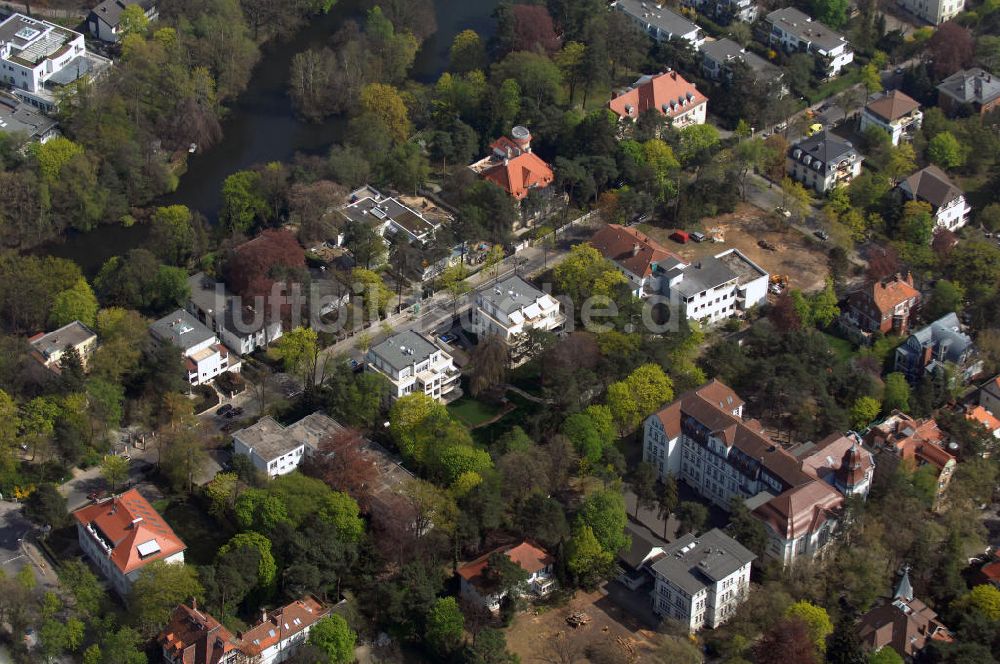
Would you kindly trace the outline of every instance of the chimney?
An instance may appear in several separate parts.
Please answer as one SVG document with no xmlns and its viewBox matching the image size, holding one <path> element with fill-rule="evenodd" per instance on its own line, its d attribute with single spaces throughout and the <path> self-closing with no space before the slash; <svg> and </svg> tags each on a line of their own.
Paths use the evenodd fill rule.
<svg viewBox="0 0 1000 664">
<path fill-rule="evenodd" d="M 638 242 L 635 242 L 632 247 L 632 251 L 630 255 L 635 256 L 639 253 L 640 246 Z"/>
<path fill-rule="evenodd" d="M 193 611 L 197 611 L 197 601 L 196 597 L 192 597 L 191 600 L 191 606 Z"/>
<path fill-rule="evenodd" d="M 266 609 L 262 608 L 261 609 L 261 623 L 263 623 L 267 621 L 267 613 Z"/>
</svg>

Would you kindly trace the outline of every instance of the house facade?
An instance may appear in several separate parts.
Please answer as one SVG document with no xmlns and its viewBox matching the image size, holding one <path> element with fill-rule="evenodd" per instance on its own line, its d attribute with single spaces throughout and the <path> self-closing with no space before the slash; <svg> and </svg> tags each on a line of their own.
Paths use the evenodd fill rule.
<svg viewBox="0 0 1000 664">
<path fill-rule="evenodd" d="M 983 361 L 979 358 L 971 337 L 962 331 L 957 315 L 953 312 L 912 333 L 904 343 L 896 348 L 894 360 L 894 370 L 904 374 L 911 384 L 918 384 L 926 374 L 932 374 L 945 368 L 950 368 L 955 371 L 954 380 L 965 384 L 982 371 Z"/>
<path fill-rule="evenodd" d="M 75 321 L 49 333 L 39 333 L 29 338 L 28 342 L 32 349 L 32 357 L 48 369 L 59 374 L 59 366 L 67 348 L 75 349 L 80 359 L 82 366 L 86 370 L 91 357 L 98 346 L 98 340 L 95 332 L 79 321 Z"/>
<path fill-rule="evenodd" d="M 967 201 L 962 189 L 956 186 L 941 169 L 934 165 L 930 165 L 913 174 L 900 183 L 898 188 L 905 200 L 916 200 L 928 203 L 931 207 L 936 229 L 955 231 L 967 224 L 971 214 L 971 207 Z"/>
<path fill-rule="evenodd" d="M 179 309 L 153 323 L 150 328 L 151 334 L 162 343 L 169 343 L 179 348 L 183 354 L 189 383 L 196 386 L 209 382 L 219 375 L 229 371 L 238 372 L 241 365 L 239 358 L 224 345 L 213 332 L 185 310 Z"/>
<path fill-rule="evenodd" d="M 642 76 L 629 88 L 610 100 L 608 106 L 621 120 L 637 120 L 642 113 L 648 110 L 653 110 L 671 119 L 673 126 L 679 128 L 696 124 L 704 124 L 706 120 L 708 98 L 697 90 L 696 86 L 685 79 L 675 71 L 669 70 L 659 74 Z"/>
<path fill-rule="evenodd" d="M 965 9 L 965 0 L 897 0 L 898 5 L 917 17 L 933 25 L 938 25 L 952 19 Z"/>
<path fill-rule="evenodd" d="M 626 524 L 625 533 L 629 538 L 630 543 L 629 547 L 618 552 L 617 557 L 618 573 L 617 580 L 631 590 L 634 591 L 656 580 L 651 566 L 665 555 L 665 551 L 669 546 L 667 542 L 651 532 L 648 528 L 630 520 Z"/>
<path fill-rule="evenodd" d="M 198 609 L 196 601 L 190 607 L 182 604 L 176 607 L 170 619 L 156 639 L 162 649 L 163 664 L 279 664 L 293 657 L 301 645 L 307 641 L 309 633 L 315 624 L 330 614 L 330 609 L 313 596 L 306 596 L 271 612 L 261 611 L 260 621 L 235 635 L 212 616 Z"/>
<path fill-rule="evenodd" d="M 700 48 L 704 41 L 704 36 L 699 26 L 673 11 L 656 2 L 646 2 L 642 0 L 616 0 L 610 4 L 633 20 L 642 30 L 656 41 L 677 40 L 686 40 L 696 50 Z"/>
<path fill-rule="evenodd" d="M 516 344 L 518 336 L 530 329 L 554 331 L 560 328 L 566 320 L 558 300 L 533 286 L 517 275 L 513 275 L 476 293 L 472 316 L 473 331 L 481 338 L 491 334 L 498 335 L 501 340 L 509 346 Z"/>
<path fill-rule="evenodd" d="M 520 591 L 521 595 L 542 598 L 551 593 L 557 586 L 554 570 L 555 559 L 544 549 L 529 542 L 525 541 L 515 546 L 501 547 L 459 567 L 457 572 L 460 580 L 460 595 L 465 600 L 492 612 L 499 610 L 506 593 L 491 586 L 488 567 L 489 557 L 500 552 L 526 571 L 528 576 L 524 586 Z"/>
<path fill-rule="evenodd" d="M 187 311 L 220 337 L 223 344 L 241 356 L 265 348 L 283 335 L 283 325 L 280 315 L 274 316 L 264 307 L 258 309 L 251 305 L 243 304 L 241 299 L 229 293 L 224 284 L 215 281 L 200 271 L 187 279 L 191 295 L 186 307 Z"/>
<path fill-rule="evenodd" d="M 322 440 L 343 430 L 341 424 L 319 412 L 306 416 L 294 423 L 287 426 L 282 425 L 269 416 L 265 416 L 252 425 L 232 433 L 234 455 L 244 455 L 249 457 L 255 467 L 271 479 L 296 470 L 306 458 L 317 450 Z"/>
<path fill-rule="evenodd" d="M 802 470 L 811 476 L 827 483 L 845 496 L 857 496 L 867 498 L 874 477 L 875 465 L 874 455 L 863 447 L 860 436 L 852 431 L 846 434 L 832 434 L 817 443 L 806 443 L 789 451 L 800 461 Z"/>
<path fill-rule="evenodd" d="M 589 243 L 607 259 L 615 264 L 621 273 L 628 279 L 634 296 L 641 298 L 660 291 L 660 280 L 655 267 L 662 261 L 672 259 L 682 263 L 682 259 L 655 240 L 633 228 L 623 226 L 616 224 L 608 224 L 600 229 L 590 238 Z"/>
<path fill-rule="evenodd" d="M 416 392 L 421 392 L 437 400 L 442 400 L 458 387 L 461 375 L 451 356 L 422 334 L 411 329 L 391 336 L 382 342 L 371 347 L 366 355 L 366 370 L 386 376 L 390 385 L 390 396 L 392 400 Z"/>
<path fill-rule="evenodd" d="M 763 523 L 769 539 L 767 554 L 788 566 L 797 560 L 819 558 L 832 538 L 844 498 L 834 487 L 804 471 L 797 459 L 768 437 L 759 422 L 742 418 L 744 402 L 727 386 L 715 379 L 700 388 L 686 393 L 644 422 L 643 459 L 652 465 L 661 478 L 671 475 L 682 480 L 702 496 L 726 511 L 734 498 L 744 501 L 753 515 Z"/>
<path fill-rule="evenodd" d="M 739 63 L 747 66 L 757 81 L 761 83 L 772 84 L 777 93 L 782 96 L 787 93 L 787 87 L 782 83 L 783 75 L 781 68 L 771 63 L 752 52 L 747 50 L 731 39 L 725 38 L 706 42 L 701 49 L 703 75 L 715 81 L 730 80 L 733 75 L 733 68 Z"/>
<path fill-rule="evenodd" d="M 937 480 L 937 484 L 934 505 L 938 507 L 950 481 L 957 463 L 944 434 L 933 419 L 916 419 L 897 410 L 880 423 L 871 427 L 866 436 L 866 444 L 880 453 L 878 459 L 891 459 L 905 463 L 914 470 L 928 465 L 932 468 Z"/>
<path fill-rule="evenodd" d="M 959 71 L 948 77 L 937 86 L 938 94 L 938 105 L 948 114 L 952 116 L 961 114 L 966 110 L 979 115 L 985 115 L 1000 106 L 1000 81 L 989 72 L 981 68 L 976 67 Z"/>
<path fill-rule="evenodd" d="M 126 596 L 137 578 L 148 564 L 161 560 L 169 564 L 183 564 L 186 546 L 149 502 L 135 488 L 126 492 L 91 504 L 73 512 L 77 527 L 79 544 L 82 550 L 121 597 Z"/>
<path fill-rule="evenodd" d="M 849 294 L 846 307 L 840 319 L 849 329 L 856 329 L 866 337 L 877 332 L 884 334 L 907 335 L 911 320 L 921 303 L 921 294 L 914 288 L 912 275 L 908 274 L 904 276 L 898 274 L 892 277 L 868 284 L 864 287 Z"/>
<path fill-rule="evenodd" d="M 860 129 L 863 134 L 869 127 L 877 127 L 887 132 L 891 138 L 892 145 L 898 145 L 901 140 L 911 140 L 914 133 L 921 127 L 923 116 L 918 102 L 899 90 L 893 90 L 880 95 L 865 106 L 861 114 Z"/>
<path fill-rule="evenodd" d="M 490 153 L 482 159 L 470 165 L 469 168 L 480 177 L 497 185 L 518 202 L 522 201 L 531 190 L 544 190 L 554 182 L 554 174 L 550 166 L 531 151 L 531 133 L 525 126 L 516 126 L 512 128 L 510 137 L 501 137 L 492 143 Z"/>
<path fill-rule="evenodd" d="M 157 20 L 159 14 L 156 0 L 104 0 L 92 9 L 87 18 L 87 27 L 92 36 L 104 42 L 115 43 L 121 40 L 120 23 L 122 14 L 127 6 L 138 5 L 148 21 Z"/>
<path fill-rule="evenodd" d="M 978 403 L 995 416 L 1000 415 L 1000 376 L 995 376 L 980 387 L 978 395 Z"/>
<path fill-rule="evenodd" d="M 848 185 L 854 178 L 860 175 L 863 158 L 854 147 L 852 143 L 830 132 L 823 130 L 792 145 L 789 149 L 786 160 L 786 173 L 793 179 L 822 195 L 836 187 Z"/>
<path fill-rule="evenodd" d="M 662 617 L 674 619 L 687 626 L 690 633 L 706 627 L 715 628 L 725 622 L 748 597 L 751 563 L 757 557 L 719 529 L 712 529 L 699 536 L 688 533 L 664 549 L 664 555 L 650 566 L 655 578 L 655 588 L 653 592 L 653 612 Z"/>
<path fill-rule="evenodd" d="M 703 324 L 709 325 L 743 315 L 748 310 L 766 301 L 769 278 L 768 273 L 738 250 L 730 249 L 713 256 L 689 263 L 673 256 L 658 262 L 654 274 L 659 277 L 661 294 L 667 297 L 680 314 L 689 320 L 696 320 Z"/>
<path fill-rule="evenodd" d="M 36 108 L 14 97 L 0 92 L 0 134 L 4 134 L 29 141 L 43 144 L 60 134 L 58 121 L 41 112 Z"/>
<path fill-rule="evenodd" d="M 105 58 L 87 52 L 83 35 L 50 22 L 16 13 L 0 23 L 0 82 L 9 85 L 17 97 L 32 105 L 47 111 L 55 109 L 53 86 L 64 86 L 86 75 L 94 75 L 110 66 L 111 62 Z"/>
<path fill-rule="evenodd" d="M 700 13 L 712 19 L 715 23 L 725 26 L 737 21 L 752 24 L 758 19 L 759 7 L 753 0 L 684 0 L 683 5 L 696 9 Z"/>
<path fill-rule="evenodd" d="M 801 52 L 810 54 L 817 58 L 828 77 L 837 76 L 845 66 L 853 61 L 854 53 L 846 38 L 832 29 L 793 7 L 787 7 L 770 12 L 763 21 L 768 34 L 768 43 L 789 53 Z"/>
</svg>

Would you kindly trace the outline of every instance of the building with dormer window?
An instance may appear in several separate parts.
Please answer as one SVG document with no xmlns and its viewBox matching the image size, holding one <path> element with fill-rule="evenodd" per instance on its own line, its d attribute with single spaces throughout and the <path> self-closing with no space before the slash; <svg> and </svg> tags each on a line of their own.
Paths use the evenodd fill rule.
<svg viewBox="0 0 1000 664">
<path fill-rule="evenodd" d="M 860 175 L 863 158 L 854 147 L 852 143 L 824 129 L 811 137 L 806 138 L 791 146 L 786 159 L 786 170 L 789 176 L 822 195 L 839 186 L 846 186 L 856 177 Z"/>
<path fill-rule="evenodd" d="M 608 107 L 623 120 L 636 121 L 642 113 L 652 109 L 670 119 L 674 127 L 680 128 L 696 124 L 704 124 L 706 120 L 708 98 L 697 90 L 696 86 L 685 79 L 675 71 L 669 70 L 663 73 L 642 76 L 631 86 L 609 102 Z"/>
</svg>

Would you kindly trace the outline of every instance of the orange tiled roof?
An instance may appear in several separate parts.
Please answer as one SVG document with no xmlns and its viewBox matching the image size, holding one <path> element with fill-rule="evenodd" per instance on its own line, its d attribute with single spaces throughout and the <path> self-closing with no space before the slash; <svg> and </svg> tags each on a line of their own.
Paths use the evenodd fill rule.
<svg viewBox="0 0 1000 664">
<path fill-rule="evenodd" d="M 508 159 L 489 168 L 482 173 L 483 178 L 495 183 L 516 199 L 522 200 L 531 188 L 544 188 L 550 185 L 554 179 L 554 173 L 546 162 L 533 153 L 529 152 L 523 152 L 518 155 Z"/>
<path fill-rule="evenodd" d="M 73 514 L 79 523 L 93 527 L 111 549 L 110 560 L 124 574 L 128 574 L 154 561 L 163 559 L 185 550 L 186 546 L 167 524 L 162 517 L 135 488 L 124 493 L 77 510 Z M 155 541 L 155 551 L 144 555 L 138 549 Z"/>
<path fill-rule="evenodd" d="M 967 414 L 967 418 L 978 422 L 983 425 L 986 429 L 992 433 L 1000 429 L 1000 421 L 995 416 L 982 406 L 976 406 Z"/>
<path fill-rule="evenodd" d="M 679 116 L 708 101 L 707 97 L 675 71 L 649 76 L 645 81 L 611 100 L 607 106 L 621 118 L 637 119 L 645 110 L 653 109 L 672 118 Z"/>
<path fill-rule="evenodd" d="M 919 292 L 914 288 L 912 275 L 908 274 L 905 278 L 896 277 L 891 281 L 877 282 L 872 285 L 873 293 L 872 292 L 873 302 L 883 315 L 891 313 L 896 306 L 912 298 L 921 296 Z"/>
<path fill-rule="evenodd" d="M 515 546 L 501 547 L 485 554 L 459 567 L 457 573 L 468 582 L 479 586 L 484 580 L 483 576 L 488 564 L 489 559 L 494 553 L 501 552 L 524 569 L 530 574 L 536 573 L 551 564 L 555 559 L 542 548 L 535 546 L 525 541 Z"/>
<path fill-rule="evenodd" d="M 811 480 L 804 484 L 787 490 L 757 508 L 754 513 L 771 526 L 775 532 L 786 539 L 795 539 L 806 533 L 816 532 L 827 519 L 831 512 L 842 506 L 844 498 L 837 490 L 820 480 Z"/>
<path fill-rule="evenodd" d="M 684 262 L 661 244 L 637 230 L 616 224 L 608 224 L 596 232 L 589 241 L 604 257 L 618 264 L 639 277 L 651 276 L 654 264 L 667 258 L 674 258 L 680 262 Z"/>
<path fill-rule="evenodd" d="M 291 603 L 272 612 L 266 619 L 243 634 L 241 650 L 251 655 L 256 655 L 279 642 L 288 638 L 317 622 L 322 618 L 329 614 L 329 610 L 312 597 L 306 597 Z"/>
<path fill-rule="evenodd" d="M 182 604 L 176 607 L 169 621 L 156 640 L 172 658 L 182 664 L 218 664 L 226 654 L 237 649 L 239 644 L 232 634 L 213 617 L 198 610 L 196 605 L 192 607 Z"/>
</svg>

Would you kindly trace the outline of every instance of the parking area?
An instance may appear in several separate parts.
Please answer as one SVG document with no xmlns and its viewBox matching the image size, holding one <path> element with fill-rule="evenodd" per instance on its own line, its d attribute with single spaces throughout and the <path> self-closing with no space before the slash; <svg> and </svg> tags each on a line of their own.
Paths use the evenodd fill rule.
<svg viewBox="0 0 1000 664">
<path fill-rule="evenodd" d="M 638 594 L 632 593 L 616 582 L 610 582 L 602 588 L 590 593 L 579 592 L 564 606 L 525 612 L 517 616 L 507 632 L 507 640 L 510 650 L 520 656 L 524 664 L 559 661 L 581 661 L 587 648 L 601 642 L 610 642 L 614 648 L 621 650 L 624 661 L 655 661 L 656 634 L 651 612 Z M 584 613 L 590 621 L 583 625 L 572 628 L 567 622 L 567 616 Z M 566 655 L 576 653 L 581 659 L 557 659 L 560 652 Z"/>
</svg>

